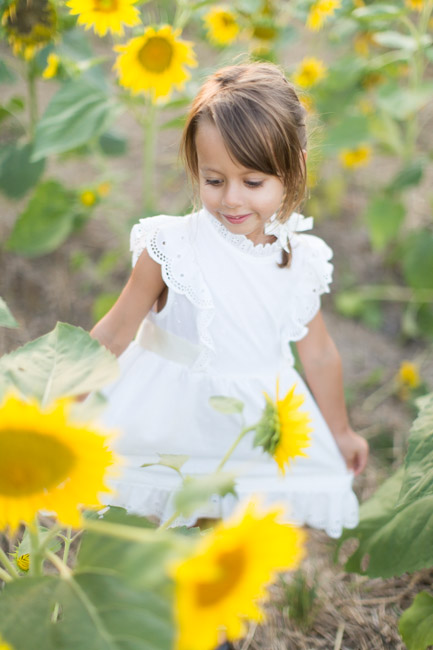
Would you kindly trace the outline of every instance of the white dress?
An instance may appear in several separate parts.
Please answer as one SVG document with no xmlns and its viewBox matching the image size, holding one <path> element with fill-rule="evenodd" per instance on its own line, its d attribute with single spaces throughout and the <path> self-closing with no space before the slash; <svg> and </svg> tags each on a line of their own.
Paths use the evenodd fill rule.
<svg viewBox="0 0 433 650">
<path fill-rule="evenodd" d="M 145 247 L 153 259 L 161 265 L 163 278 L 168 288 L 167 302 L 159 314 L 151 311 L 143 322 L 136 339 L 119 358 L 121 377 L 105 390 L 109 405 L 104 414 L 104 425 L 122 431 L 115 448 L 126 460 L 122 475 L 114 484 L 117 495 L 109 501 L 136 514 L 157 516 L 163 522 L 174 513 L 173 495 L 182 480 L 174 470 L 163 466 L 141 467 L 145 463 L 158 461 L 158 454 L 180 454 L 190 456 L 181 471 L 188 475 L 206 475 L 214 470 L 241 430 L 240 414 L 224 415 L 209 405 L 210 396 L 222 395 L 240 399 L 245 403 L 244 416 L 247 425 L 257 422 L 265 406 L 264 391 L 274 398 L 278 376 L 281 398 L 295 382 L 298 392 L 307 395 L 303 408 L 311 414 L 313 430 L 311 446 L 307 450 L 308 458 L 297 458 L 282 477 L 275 461 L 259 448 L 253 448 L 254 431 L 243 439 L 224 469 L 237 473 L 236 492 L 241 500 L 258 493 L 266 503 L 285 502 L 290 520 L 325 530 L 331 537 L 339 537 L 343 527 L 353 528 L 358 522 L 358 504 L 352 489 L 353 474 L 348 470 L 337 446 L 315 402 L 302 379 L 294 368 L 290 342 L 302 339 L 308 331 L 307 325 L 320 308 L 320 293 L 328 292 L 332 274 L 331 249 L 314 235 L 291 233 L 292 261 L 290 268 L 280 268 L 282 246 L 279 239 L 270 244 L 256 245 L 245 236 L 232 234 L 206 210 L 185 217 L 159 216 L 143 219 L 132 228 L 131 243 L 134 264 Z M 192 525 L 197 517 L 226 517 L 236 504 L 236 498 L 230 494 L 222 498 L 215 495 L 206 506 L 188 519 L 177 519 L 174 525 Z"/>
</svg>

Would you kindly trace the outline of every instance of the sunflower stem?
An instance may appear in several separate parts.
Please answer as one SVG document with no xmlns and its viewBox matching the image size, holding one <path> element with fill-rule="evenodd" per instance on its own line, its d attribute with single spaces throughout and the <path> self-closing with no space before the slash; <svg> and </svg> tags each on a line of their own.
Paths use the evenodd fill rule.
<svg viewBox="0 0 433 650">
<path fill-rule="evenodd" d="M 157 107 L 150 99 L 147 111 L 146 120 L 144 126 L 144 135 L 143 182 L 143 204 L 145 216 L 153 215 L 154 210 L 154 182 L 155 176 L 154 172 L 155 160 L 156 130 L 156 121 Z"/>
<path fill-rule="evenodd" d="M 11 582 L 13 579 L 13 578 L 8 572 L 1 568 L 0 569 L 0 580 L 2 580 L 7 583 L 7 582 Z"/>
<path fill-rule="evenodd" d="M 219 472 L 223 467 L 229 459 L 233 452 L 245 435 L 256 428 L 257 424 L 244 428 L 231 446 L 226 453 L 217 467 L 215 473 Z"/>
<path fill-rule="evenodd" d="M 42 569 L 43 569 L 44 554 L 41 547 L 37 517 L 35 521 L 32 525 L 28 525 L 27 528 L 29 535 L 31 548 L 30 559 L 30 565 L 29 572 L 34 577 L 40 577 L 43 573 Z"/>
<path fill-rule="evenodd" d="M 72 572 L 70 568 L 54 553 L 51 551 L 47 550 L 45 555 L 48 560 L 57 568 L 61 577 L 67 580 L 71 579 Z"/>
<path fill-rule="evenodd" d="M 10 577 L 17 578 L 19 577 L 19 573 L 12 563 L 9 559 L 7 555 L 1 547 L 0 548 L 0 561 L 3 565 L 4 569 L 6 569 L 6 572 Z M 1 570 L 5 573 L 5 572 L 2 568 Z"/>
<path fill-rule="evenodd" d="M 72 531 L 71 527 L 68 527 L 66 537 L 64 537 L 65 543 L 64 542 L 63 558 L 63 562 L 66 566 L 68 560 L 70 548 L 72 540 Z"/>
<path fill-rule="evenodd" d="M 35 132 L 36 125 L 38 117 L 37 97 L 36 90 L 36 76 L 33 61 L 30 61 L 27 66 L 27 78 L 28 98 L 29 120 L 29 131 L 30 139 L 33 140 Z"/>
</svg>

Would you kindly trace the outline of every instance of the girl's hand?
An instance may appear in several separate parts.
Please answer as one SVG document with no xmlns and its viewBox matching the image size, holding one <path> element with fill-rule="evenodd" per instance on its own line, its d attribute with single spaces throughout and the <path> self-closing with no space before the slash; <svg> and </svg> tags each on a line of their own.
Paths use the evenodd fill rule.
<svg viewBox="0 0 433 650">
<path fill-rule="evenodd" d="M 369 446 L 367 441 L 359 435 L 355 433 L 352 429 L 349 429 L 340 434 L 334 434 L 334 437 L 339 448 L 346 462 L 348 469 L 352 470 L 355 475 L 359 475 L 365 468 L 367 463 L 369 452 Z"/>
</svg>

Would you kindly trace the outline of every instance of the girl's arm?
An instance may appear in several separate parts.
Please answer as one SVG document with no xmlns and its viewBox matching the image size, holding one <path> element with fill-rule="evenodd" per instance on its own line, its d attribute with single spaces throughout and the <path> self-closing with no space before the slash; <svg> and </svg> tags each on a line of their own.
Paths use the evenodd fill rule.
<svg viewBox="0 0 433 650">
<path fill-rule="evenodd" d="M 354 432 L 350 426 L 344 399 L 342 366 L 340 356 L 336 347 L 326 328 L 321 312 L 319 312 L 308 325 L 309 329 L 308 334 L 301 340 L 297 344 L 298 353 L 303 366 L 307 382 L 312 392 L 320 410 L 330 429 L 337 443 L 349 469 L 353 470 L 355 474 L 361 473 L 366 466 L 368 455 L 368 444 L 366 440 Z"/>
<path fill-rule="evenodd" d="M 166 287 L 161 274 L 161 266 L 151 258 L 145 249 L 140 256 L 125 287 L 115 304 L 107 314 L 95 325 L 90 334 L 117 356 L 123 352 L 135 336 L 140 324 Z"/>
</svg>

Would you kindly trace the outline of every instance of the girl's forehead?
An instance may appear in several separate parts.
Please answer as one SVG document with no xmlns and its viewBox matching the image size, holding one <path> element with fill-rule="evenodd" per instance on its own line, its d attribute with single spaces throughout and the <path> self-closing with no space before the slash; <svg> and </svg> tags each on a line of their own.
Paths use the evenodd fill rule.
<svg viewBox="0 0 433 650">
<path fill-rule="evenodd" d="M 222 136 L 216 126 L 207 121 L 200 124 L 197 129 L 195 143 L 200 171 L 217 171 L 223 168 L 235 168 L 237 172 L 248 173 L 255 171 L 254 169 L 245 167 L 238 161 L 233 156 L 229 151 Z"/>
</svg>

